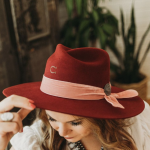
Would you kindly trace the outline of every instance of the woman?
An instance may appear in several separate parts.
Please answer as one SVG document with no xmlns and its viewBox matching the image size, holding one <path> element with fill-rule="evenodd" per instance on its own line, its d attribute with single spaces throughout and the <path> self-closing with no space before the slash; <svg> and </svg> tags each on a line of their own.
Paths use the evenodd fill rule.
<svg viewBox="0 0 150 150">
<path fill-rule="evenodd" d="M 130 90 L 124 91 L 116 87 L 111 86 L 109 79 L 110 79 L 110 64 L 109 57 L 106 51 L 96 48 L 81 48 L 71 49 L 60 44 L 59 43 L 53 56 L 50 56 L 47 62 L 42 82 L 35 82 L 22 84 L 10 87 L 3 91 L 4 95 L 8 97 L 0 103 L 0 150 L 4 150 L 10 139 L 14 150 L 22 150 L 26 149 L 31 150 L 72 150 L 82 149 L 91 150 L 96 150 L 105 149 L 109 150 L 113 149 L 118 150 L 149 150 L 150 134 L 150 121 L 148 114 L 150 111 L 148 104 L 143 101 L 135 90 Z M 37 114 L 38 118 L 33 125 L 24 127 L 23 133 L 17 133 L 22 131 L 22 121 L 32 109 L 39 108 Z M 14 107 L 21 107 L 20 111 L 17 113 L 6 113 Z"/>
</svg>

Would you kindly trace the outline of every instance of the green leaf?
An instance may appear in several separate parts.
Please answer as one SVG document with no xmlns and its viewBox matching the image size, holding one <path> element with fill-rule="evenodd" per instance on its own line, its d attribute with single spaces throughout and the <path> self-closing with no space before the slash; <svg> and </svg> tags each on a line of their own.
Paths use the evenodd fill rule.
<svg viewBox="0 0 150 150">
<path fill-rule="evenodd" d="M 78 40 L 79 44 L 78 47 L 88 47 L 89 42 L 90 28 L 89 28 L 86 30 L 85 31 L 82 35 L 81 33 L 80 36 Z"/>
<path fill-rule="evenodd" d="M 139 69 L 143 63 L 144 62 L 147 55 L 150 49 L 150 43 L 149 43 L 146 50 L 140 63 L 139 64 Z"/>
<path fill-rule="evenodd" d="M 120 66 L 119 66 L 111 61 L 110 62 L 110 70 L 116 74 L 116 76 L 119 75 L 122 70 L 121 70 Z"/>
<path fill-rule="evenodd" d="M 117 18 L 115 17 L 111 14 L 111 15 L 107 17 L 106 22 L 107 20 L 107 24 L 108 24 L 113 28 L 114 32 L 114 33 L 119 35 L 119 31 L 118 22 Z"/>
<path fill-rule="evenodd" d="M 85 30 L 89 27 L 90 27 L 90 20 L 86 20 L 88 19 L 81 21 L 81 23 L 79 27 L 79 32 L 83 32 Z"/>
<path fill-rule="evenodd" d="M 110 25 L 113 29 L 114 34 L 118 34 L 119 35 L 118 20 L 107 8 L 103 7 L 99 8 L 96 9 L 96 10 L 98 14 L 99 18 L 98 24 L 100 24 L 100 25 L 105 23 L 106 24 Z M 103 10 L 105 10 L 105 14 L 104 11 Z"/>
<path fill-rule="evenodd" d="M 127 33 L 127 37 L 123 37 L 125 38 L 125 42 L 124 45 L 125 43 L 124 47 L 125 45 L 124 58 L 124 63 L 125 69 L 127 72 L 131 72 L 133 71 L 134 63 L 134 56 L 135 46 L 136 30 L 135 22 L 134 11 L 134 7 L 132 7 L 131 14 L 131 23 Z"/>
<path fill-rule="evenodd" d="M 84 17 L 86 17 L 88 10 L 88 1 L 86 0 L 79 0 L 82 1 L 82 10 L 80 11 L 82 11 L 81 15 Z"/>
<path fill-rule="evenodd" d="M 69 18 L 71 18 L 73 10 L 73 0 L 65 0 L 65 2 L 67 9 Z"/>
<path fill-rule="evenodd" d="M 98 36 L 100 40 L 100 44 L 102 49 L 105 49 L 107 37 L 100 26 L 98 27 L 97 28 Z"/>
<path fill-rule="evenodd" d="M 98 4 L 99 0 L 91 0 L 93 7 L 93 8 L 98 6 Z"/>
<path fill-rule="evenodd" d="M 122 9 L 120 10 L 121 18 L 121 29 L 124 43 L 125 45 L 126 42 L 124 28 L 124 17 Z"/>
<path fill-rule="evenodd" d="M 82 2 L 83 4 L 82 0 L 75 0 L 77 12 L 78 12 L 78 15 L 80 15 L 82 10 Z M 74 0 L 70 0 L 72 1 Z"/>
<path fill-rule="evenodd" d="M 99 19 L 99 16 L 96 10 L 94 10 L 91 12 L 94 20 L 95 24 L 97 24 Z"/>
<path fill-rule="evenodd" d="M 123 58 L 120 52 L 116 46 L 115 45 L 116 41 L 115 43 L 115 37 L 113 37 L 107 41 L 107 44 L 108 46 L 112 51 L 116 57 L 119 63 L 121 69 L 123 69 Z"/>
<path fill-rule="evenodd" d="M 114 29 L 111 25 L 104 23 L 103 24 L 101 27 L 104 31 L 105 32 L 109 35 L 111 36 L 114 32 Z"/>
<path fill-rule="evenodd" d="M 131 59 L 133 59 L 134 49 L 135 51 L 135 45 L 136 31 L 135 21 L 134 12 L 134 8 L 132 5 L 131 18 L 131 23 L 130 28 L 129 28 L 127 37 L 128 41 L 129 42 L 131 46 L 130 55 L 131 55 Z"/>
<path fill-rule="evenodd" d="M 147 29 L 143 35 L 137 50 L 137 55 L 136 53 L 135 61 L 137 61 L 138 60 L 141 49 L 141 48 L 146 37 L 150 29 L 150 23 Z"/>
</svg>

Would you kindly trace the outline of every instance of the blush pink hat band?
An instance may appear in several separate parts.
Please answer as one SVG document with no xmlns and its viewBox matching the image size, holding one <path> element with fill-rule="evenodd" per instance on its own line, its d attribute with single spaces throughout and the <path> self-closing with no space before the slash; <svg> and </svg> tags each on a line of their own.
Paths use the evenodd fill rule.
<svg viewBox="0 0 150 150">
<path fill-rule="evenodd" d="M 82 84 L 74 83 L 63 81 L 48 78 L 43 75 L 43 78 L 41 84 L 40 90 L 45 93 L 49 95 L 65 98 L 79 100 L 99 100 L 104 99 L 115 107 L 124 108 L 118 101 L 117 99 L 122 98 L 129 98 L 133 97 L 138 96 L 138 92 L 134 90 L 127 90 L 122 92 L 116 93 L 110 93 L 110 95 L 106 95 L 106 93 L 103 88 Z"/>
</svg>

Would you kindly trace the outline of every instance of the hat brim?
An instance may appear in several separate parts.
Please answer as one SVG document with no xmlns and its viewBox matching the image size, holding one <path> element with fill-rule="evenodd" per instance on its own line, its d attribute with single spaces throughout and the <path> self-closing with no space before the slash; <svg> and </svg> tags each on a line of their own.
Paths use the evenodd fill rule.
<svg viewBox="0 0 150 150">
<path fill-rule="evenodd" d="M 37 108 L 39 108 L 58 112 L 75 115 L 80 116 L 97 118 L 108 119 L 114 119 L 129 118 L 137 115 L 141 113 L 144 109 L 145 105 L 142 99 L 138 96 L 132 98 L 128 98 L 118 99 L 119 103 L 123 105 L 125 109 L 118 108 L 114 107 L 104 99 L 98 100 L 76 100 L 64 98 L 53 96 L 43 93 L 40 89 L 41 82 L 29 82 L 31 83 L 26 83 L 13 86 L 7 88 L 3 90 L 3 94 L 7 97 L 13 94 L 17 95 L 22 96 L 35 101 L 35 104 Z M 117 93 L 123 91 L 122 89 L 112 86 L 111 92 L 113 93 Z"/>
</svg>

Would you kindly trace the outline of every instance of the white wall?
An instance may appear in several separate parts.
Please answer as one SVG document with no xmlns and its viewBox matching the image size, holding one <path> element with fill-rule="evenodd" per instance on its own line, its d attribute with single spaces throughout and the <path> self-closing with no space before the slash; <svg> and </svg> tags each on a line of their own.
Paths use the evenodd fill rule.
<svg viewBox="0 0 150 150">
<path fill-rule="evenodd" d="M 135 1 L 129 0 L 105 0 L 105 2 L 100 2 L 99 5 L 102 6 L 106 6 L 119 20 L 120 21 L 120 8 L 122 8 L 125 16 L 125 24 L 127 28 L 130 23 L 130 15 L 132 4 L 134 4 L 135 12 L 135 19 L 137 27 L 137 33 L 136 48 L 137 48 L 143 34 L 147 28 L 150 22 L 150 0 L 133 0 Z M 148 98 L 150 98 L 150 52 L 149 52 L 143 65 L 141 69 L 141 73 L 142 72 L 149 76 L 148 89 Z M 150 41 L 150 31 L 142 47 L 142 52 L 140 56 L 140 57 L 143 56 L 145 50 L 147 46 Z M 120 38 L 118 38 L 117 45 L 120 49 L 120 51 L 123 51 L 123 46 L 122 39 Z M 108 51 L 111 58 L 113 58 L 115 62 L 116 60 L 113 55 L 110 51 Z M 120 26 L 120 22 L 119 23 Z"/>
</svg>

